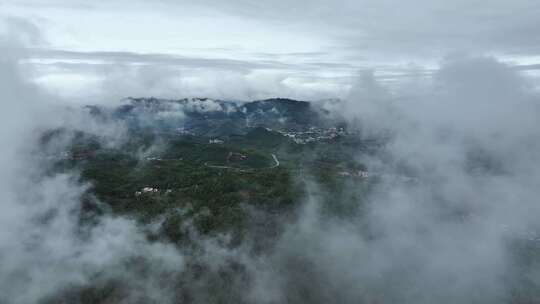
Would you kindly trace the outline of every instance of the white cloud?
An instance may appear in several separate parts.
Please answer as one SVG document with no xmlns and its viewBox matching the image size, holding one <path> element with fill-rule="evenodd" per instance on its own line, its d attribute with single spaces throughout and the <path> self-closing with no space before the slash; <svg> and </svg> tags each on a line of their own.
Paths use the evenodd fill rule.
<svg viewBox="0 0 540 304">
<path fill-rule="evenodd" d="M 159 294 L 152 290 L 158 286 L 157 281 L 173 269 L 181 270 L 183 266 L 183 257 L 173 246 L 157 242 L 149 242 L 134 220 L 109 216 L 102 217 L 95 225 L 81 226 L 79 217 L 82 206 L 81 196 L 88 186 L 78 182 L 77 174 L 48 174 L 45 160 L 41 154 L 43 148 L 38 145 L 39 137 L 43 131 L 58 127 L 78 127 L 90 132 L 98 132 L 100 137 L 109 134 L 119 136 L 123 133 L 104 125 L 82 119 L 84 115 L 73 115 L 79 112 L 67 113 L 65 105 L 59 106 L 55 97 L 44 93 L 22 77 L 17 60 L 24 50 L 19 41 L 1 41 L 0 48 L 13 51 L 0 59 L 0 89 L 3 93 L 0 99 L 2 110 L 0 114 L 0 143 L 3 147 L 0 152 L 0 210 L 0 290 L 0 303 L 37 303 L 69 288 L 83 287 L 101 280 L 120 279 L 138 288 L 141 294 L 133 294 L 125 300 L 133 301 L 143 298 L 164 303 L 170 300 L 172 290 L 163 285 L 159 286 Z M 143 257 L 151 271 L 143 275 L 126 265 L 128 258 Z M 48 147 L 59 153 L 63 147 L 60 141 L 55 147 Z"/>
</svg>

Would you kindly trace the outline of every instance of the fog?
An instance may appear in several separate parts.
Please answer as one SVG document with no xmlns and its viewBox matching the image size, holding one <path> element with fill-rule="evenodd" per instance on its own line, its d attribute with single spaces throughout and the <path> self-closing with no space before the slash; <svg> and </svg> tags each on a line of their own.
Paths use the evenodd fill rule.
<svg viewBox="0 0 540 304">
<path fill-rule="evenodd" d="M 44 91 L 29 79 L 20 61 L 25 57 L 24 40 L 11 36 L 1 41 L 0 76 L 1 105 L 0 120 L 0 212 L 0 303 L 41 303 L 54 300 L 57 295 L 94 285 L 118 284 L 122 293 L 111 297 L 113 303 L 175 303 L 185 301 L 179 293 L 188 293 L 191 303 L 211 303 L 215 288 L 224 287 L 232 302 L 265 303 L 510 303 L 516 299 L 516 285 L 524 284 L 534 291 L 540 287 L 540 269 L 537 264 L 522 265 L 515 243 L 537 244 L 540 239 L 538 217 L 540 213 L 540 119 L 539 98 L 530 79 L 495 57 L 468 55 L 453 55 L 440 60 L 440 67 L 428 77 L 407 79 L 391 88 L 377 78 L 375 72 L 361 72 L 344 100 L 325 105 L 326 109 L 347 120 L 362 138 L 385 137 L 385 146 L 375 155 L 357 154 L 357 161 L 367 164 L 368 170 L 377 181 L 372 191 L 352 206 L 363 211 L 340 217 L 324 213 L 323 189 L 308 176 L 295 176 L 306 183 L 306 195 L 293 221 L 280 222 L 283 232 L 271 246 L 261 253 L 254 253 L 250 239 L 236 248 L 228 246 L 227 234 L 211 238 L 191 232 L 199 247 L 196 251 L 147 238 L 147 227 L 131 219 L 106 213 L 90 224 L 81 222 L 83 194 L 89 185 L 79 181 L 77 172 L 50 175 L 46 159 L 39 156 L 37 143 L 43 131 L 56 128 L 81 130 L 96 135 L 106 144 L 114 146 L 122 142 L 125 130 L 122 125 L 102 125 L 70 102 Z M 140 81 L 163 95 L 175 94 L 174 85 L 160 81 L 171 73 L 169 69 L 127 73 L 120 69 L 112 73 L 105 86 L 111 100 L 132 89 L 136 95 L 145 92 L 135 87 Z M 232 90 L 260 92 L 267 84 L 256 79 L 257 86 L 235 86 Z M 60 153 L 71 138 L 63 138 L 47 148 Z M 242 274 L 223 279 L 222 274 L 234 267 L 241 264 Z M 205 271 L 201 274 L 188 267 L 190 263 L 202 263 Z M 361 182 L 350 182 L 348 192 L 358 191 Z M 239 83 L 236 78 L 227 78 L 233 85 Z M 531 298 L 538 299 L 537 291 Z"/>
<path fill-rule="evenodd" d="M 98 134 L 112 145 L 121 133 L 118 129 L 101 126 L 96 122 L 88 124 L 88 118 L 78 111 L 73 115 L 65 104 L 42 91 L 23 78 L 18 62 L 24 52 L 19 40 L 2 41 L 3 54 L 0 64 L 0 87 L 2 102 L 0 137 L 2 148 L 0 164 L 2 193 L 0 223 L 0 303 L 38 303 L 63 290 L 75 289 L 100 280 L 111 282 L 118 280 L 135 288 L 121 300 L 127 304 L 137 299 L 145 299 L 163 303 L 170 298 L 166 285 L 160 283 L 159 293 L 155 292 L 156 280 L 183 268 L 183 256 L 170 244 L 148 242 L 145 235 L 133 220 L 109 216 L 101 217 L 95 224 L 81 225 L 81 196 L 88 186 L 79 182 L 76 173 L 49 175 L 47 161 L 39 151 L 38 140 L 45 130 L 63 127 L 73 129 L 81 129 Z M 142 258 L 147 264 L 149 273 L 129 266 L 126 262 L 135 258 Z M 47 148 L 60 152 L 68 142 L 66 138 Z"/>
<path fill-rule="evenodd" d="M 520 268 L 512 246 L 516 240 L 537 241 L 538 237 L 538 172 L 538 97 L 531 92 L 528 81 L 492 57 L 459 57 L 445 60 L 430 82 L 407 86 L 391 94 L 369 74 L 361 75 L 347 102 L 339 110 L 361 129 L 364 136 L 385 135 L 390 138 L 384 150 L 375 157 L 359 156 L 373 174 L 379 175 L 381 181 L 366 202 L 367 213 L 350 219 L 333 221 L 321 217 L 316 212 L 317 198 L 311 198 L 299 223 L 285 235 L 279 258 L 284 252 L 293 256 L 303 254 L 310 263 L 305 277 L 286 283 L 287 287 L 303 282 L 315 298 L 309 302 L 335 301 L 345 303 L 364 300 L 386 303 L 504 303 L 512 302 L 510 291 L 514 284 L 526 277 L 534 287 L 539 283 L 538 268 Z"/>
</svg>

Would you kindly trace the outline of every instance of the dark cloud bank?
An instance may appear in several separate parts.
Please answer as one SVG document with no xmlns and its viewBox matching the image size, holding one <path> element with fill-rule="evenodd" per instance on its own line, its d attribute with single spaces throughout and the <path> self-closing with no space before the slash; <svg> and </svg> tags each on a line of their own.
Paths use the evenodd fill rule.
<svg viewBox="0 0 540 304">
<path fill-rule="evenodd" d="M 357 203 L 365 212 L 340 218 L 325 215 L 320 202 L 321 189 L 308 182 L 307 195 L 296 220 L 283 225 L 283 233 L 272 247 L 262 253 L 253 253 L 247 245 L 230 249 L 219 239 L 200 238 L 200 250 L 196 256 L 170 244 L 148 241 L 144 233 L 145 229 L 130 219 L 105 215 L 91 225 L 80 225 L 81 196 L 87 186 L 78 182 L 76 174 L 46 175 L 46 161 L 36 156 L 36 144 L 41 130 L 64 126 L 98 134 L 111 145 L 122 138 L 122 126 L 101 128 L 82 113 L 70 112 L 54 99 L 23 80 L 17 63 L 22 50 L 4 42 L 0 64 L 0 89 L 2 93 L 0 179 L 0 303 L 44 303 L 61 292 L 90 285 L 123 284 L 125 292 L 112 299 L 110 303 L 172 303 L 186 301 L 175 288 L 180 284 L 195 303 L 211 303 L 216 289 L 224 279 L 231 302 L 260 303 L 511 303 L 522 296 L 531 304 L 539 300 L 539 293 L 520 294 L 516 286 L 526 286 L 533 291 L 540 287 L 540 268 L 538 264 L 523 264 L 516 256 L 516 242 L 538 247 L 540 204 L 540 128 L 538 99 L 527 80 L 508 66 L 488 57 L 460 57 L 447 59 L 429 79 L 410 80 L 390 92 L 369 73 L 361 74 L 347 101 L 325 105 L 361 130 L 361 136 L 384 136 L 388 141 L 382 152 L 375 156 L 357 155 L 380 180 L 372 192 Z M 223 279 L 219 274 L 232 265 L 242 268 L 245 275 Z M 185 265 L 194 258 L 206 266 L 204 274 L 197 273 Z M 142 259 L 141 267 L 132 267 L 132 259 Z M 349 191 L 354 192 L 361 186 L 351 183 Z M 62 149 L 60 142 L 50 149 Z"/>
</svg>

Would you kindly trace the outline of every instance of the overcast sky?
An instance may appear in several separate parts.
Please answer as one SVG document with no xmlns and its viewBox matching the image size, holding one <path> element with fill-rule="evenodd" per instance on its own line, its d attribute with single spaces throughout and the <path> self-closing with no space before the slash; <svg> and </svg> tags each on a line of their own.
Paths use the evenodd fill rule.
<svg viewBox="0 0 540 304">
<path fill-rule="evenodd" d="M 422 75 L 437 67 L 442 58 L 458 53 L 493 56 L 516 65 L 532 74 L 540 62 L 540 0 L 416 0 L 412 1 L 390 0 L 344 0 L 252 1 L 248 0 L 150 1 L 131 0 L 101 1 L 61 0 L 1 0 L 2 35 L 15 36 L 29 47 L 28 58 L 23 63 L 32 70 L 35 81 L 58 93 L 68 96 L 80 96 L 82 92 L 95 92 L 94 97 L 116 98 L 127 95 L 153 94 L 167 97 L 210 95 L 214 97 L 247 99 L 278 95 L 301 98 L 318 98 L 339 97 L 344 95 L 358 71 L 373 69 L 378 77 L 389 82 L 401 77 Z"/>
<path fill-rule="evenodd" d="M 540 123 L 539 94 L 530 89 L 540 88 L 540 0 L 190 0 L 0 0 L 0 152 L 0 303 L 39 303 L 60 291 L 76 298 L 76 290 L 119 282 L 120 291 L 112 297 L 147 295 L 162 304 L 167 296 L 203 302 L 223 277 L 231 282 L 232 289 L 217 294 L 240 295 L 244 302 L 270 303 L 295 302 L 328 303 L 501 303 L 532 300 L 540 283 L 540 270 L 532 248 L 538 248 L 540 237 Z M 129 96 L 153 96 L 169 98 L 202 97 L 249 100 L 279 96 L 310 100 L 345 97 L 343 101 L 321 103 L 328 111 L 346 119 L 351 141 L 358 135 L 363 147 L 353 156 L 345 155 L 343 164 L 362 164 L 373 178 L 346 180 L 337 196 L 316 185 L 308 170 L 292 170 L 289 178 L 305 188 L 292 216 L 285 216 L 271 232 L 271 242 L 252 240 L 249 232 L 236 247 L 236 238 L 201 236 L 187 222 L 178 224 L 193 242 L 194 258 L 189 247 L 180 251 L 140 233 L 139 227 L 153 236 L 164 226 L 157 222 L 141 226 L 126 217 L 104 215 L 86 227 L 77 216 L 84 206 L 80 201 L 91 185 L 80 183 L 78 171 L 51 175 L 51 159 L 70 150 L 66 145 L 82 132 L 114 150 L 129 141 L 124 124 L 97 119 L 79 107 L 68 107 L 62 102 L 111 104 Z M 264 222 L 266 212 L 248 206 L 255 223 Z M 150 148 L 136 152 L 141 157 L 161 151 L 161 140 Z M 141 261 L 140 257 L 148 257 L 148 267 L 127 267 L 125 261 Z M 43 136 L 42 130 L 66 130 L 67 137 Z M 335 218 L 324 203 L 329 197 L 338 210 Z M 193 212 L 179 208 L 180 219 Z M 38 90 L 27 82 L 38 84 L 49 91 Z"/>
</svg>

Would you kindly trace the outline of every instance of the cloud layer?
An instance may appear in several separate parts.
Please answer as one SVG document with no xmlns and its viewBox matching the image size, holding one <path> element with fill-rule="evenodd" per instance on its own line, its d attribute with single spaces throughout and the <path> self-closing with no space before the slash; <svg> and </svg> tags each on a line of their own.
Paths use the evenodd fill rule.
<svg viewBox="0 0 540 304">
<path fill-rule="evenodd" d="M 450 53 L 465 52 L 480 55 L 493 55 L 524 66 L 533 66 L 539 62 L 537 54 L 540 44 L 536 34 L 540 12 L 540 6 L 534 0 L 504 1 L 500 0 L 478 1 L 430 1 L 418 0 L 405 4 L 397 0 L 375 1 L 297 1 L 292 4 L 285 1 L 259 2 L 238 0 L 225 3 L 209 0 L 196 2 L 165 0 L 150 4 L 140 1 L 130 2 L 120 1 L 88 4 L 81 1 L 6 1 L 3 16 L 9 16 L 11 23 L 35 33 L 29 40 L 32 47 L 30 64 L 38 67 L 36 76 L 41 83 L 59 92 L 80 97 L 80 90 L 107 91 L 100 86 L 118 70 L 125 69 L 127 74 L 140 73 L 156 74 L 155 69 L 162 75 L 164 84 L 150 89 L 163 95 L 177 94 L 187 96 L 246 99 L 279 94 L 307 99 L 335 97 L 344 97 L 343 91 L 350 87 L 352 77 L 356 71 L 373 69 L 391 79 L 415 76 L 418 68 L 436 69 L 440 58 Z M 230 80 L 227 85 L 221 85 L 212 78 Z M 262 77 L 267 87 L 257 82 Z M 37 38 L 37 28 L 42 32 Z"/>
<path fill-rule="evenodd" d="M 522 296 L 526 300 L 537 299 L 540 282 L 536 245 L 540 237 L 538 224 L 540 188 L 539 98 L 530 79 L 494 57 L 452 55 L 428 71 L 412 67 L 414 75 L 389 88 L 378 76 L 378 71 L 361 73 L 343 103 L 328 103 L 327 108 L 344 117 L 365 137 L 382 136 L 388 141 L 379 154 L 369 156 L 358 152 L 358 161 L 366 164 L 375 181 L 372 193 L 352 203 L 360 212 L 337 218 L 323 212 L 322 188 L 308 183 L 308 195 L 296 221 L 283 225 L 284 232 L 270 250 L 254 255 L 249 243 L 231 250 L 222 239 L 199 238 L 200 251 L 190 255 L 169 244 L 148 241 L 141 227 L 128 218 L 105 216 L 90 225 L 80 225 L 82 195 L 88 185 L 78 183 L 76 174 L 50 175 L 35 148 L 41 130 L 64 126 L 102 135 L 110 145 L 121 139 L 122 126 L 103 127 L 82 114 L 67 113 L 59 100 L 29 82 L 36 76 L 21 53 L 55 60 L 46 67 L 70 70 L 86 69 L 97 75 L 100 91 L 90 98 L 116 99 L 129 95 L 205 96 L 255 98 L 266 95 L 321 96 L 321 92 L 337 91 L 346 96 L 348 84 L 340 73 L 319 76 L 342 80 L 330 85 L 320 79 L 294 82 L 313 70 L 293 62 L 208 59 L 130 52 L 26 50 L 20 44 L 40 44 L 43 40 L 36 28 L 19 20 L 9 22 L 23 34 L 1 36 L 0 89 L 3 93 L 0 121 L 0 165 L 0 291 L 0 303 L 35 303 L 74 289 L 100 284 L 124 284 L 126 292 L 116 302 L 175 302 L 185 292 L 193 302 L 207 303 L 219 295 L 210 293 L 216 285 L 223 286 L 224 297 L 250 303 L 366 303 L 509 303 Z M 486 52 L 534 54 L 538 46 L 534 35 L 539 5 L 532 1 L 456 1 L 420 1 L 396 11 L 396 1 L 296 2 L 292 4 L 279 1 L 272 4 L 238 1 L 226 5 L 216 1 L 205 1 L 199 5 L 237 16 L 261 19 L 278 27 L 290 24 L 294 29 L 320 31 L 332 42 L 342 41 L 341 50 L 354 48 L 354 59 L 365 50 L 380 50 L 382 54 L 431 54 L 459 49 Z M 104 9 L 99 5 L 41 1 L 28 4 L 76 10 Z M 352 182 L 347 190 L 354 194 L 365 185 Z M 203 265 L 204 271 L 193 271 L 193 265 Z M 179 8 L 164 0 L 164 8 Z M 529 260 L 521 258 L 523 246 Z M 58 142 L 49 149 L 63 149 Z M 142 257 L 141 267 L 132 267 Z"/>
</svg>

